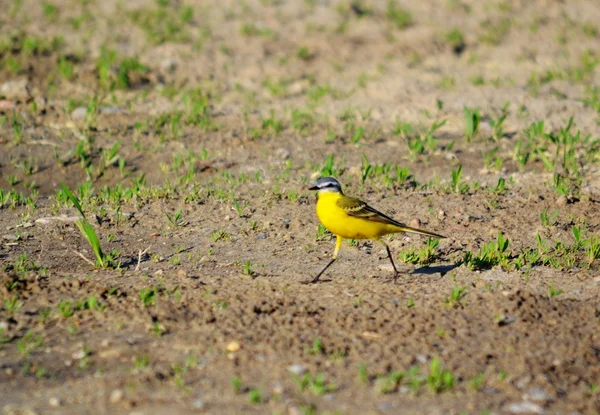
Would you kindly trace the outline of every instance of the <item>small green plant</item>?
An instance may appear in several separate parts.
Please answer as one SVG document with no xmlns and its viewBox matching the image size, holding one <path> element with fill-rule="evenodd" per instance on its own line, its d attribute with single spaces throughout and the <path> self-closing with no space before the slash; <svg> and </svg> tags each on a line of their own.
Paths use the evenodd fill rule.
<svg viewBox="0 0 600 415">
<path fill-rule="evenodd" d="M 78 228 L 90 245 L 95 256 L 96 260 L 96 266 L 103 268 L 112 268 L 115 264 L 114 251 L 110 254 L 106 254 L 102 249 L 99 239 L 94 229 L 85 217 L 79 200 L 64 183 L 60 182 L 62 190 L 67 199 L 71 202 L 81 215 L 82 219 L 77 221 L 76 224 Z"/>
<path fill-rule="evenodd" d="M 431 360 L 428 376 L 427 374 L 426 382 L 429 387 L 433 392 L 438 393 L 449 390 L 453 388 L 455 382 L 454 375 L 448 370 L 443 368 L 442 364 L 439 358 L 437 357 Z"/>
<path fill-rule="evenodd" d="M 4 306 L 9 315 L 13 315 L 15 313 L 22 307 L 23 303 L 24 302 L 20 301 L 18 296 L 14 294 L 11 298 L 4 300 Z"/>
<path fill-rule="evenodd" d="M 242 201 L 234 200 L 233 205 L 234 209 L 238 216 L 239 218 L 244 217 L 244 212 L 249 205 L 249 202 L 246 200 L 240 200 Z"/>
<path fill-rule="evenodd" d="M 57 307 L 60 314 L 65 319 L 70 317 L 74 315 L 75 311 L 79 310 L 78 309 L 78 306 L 71 301 L 67 300 L 61 300 Z"/>
<path fill-rule="evenodd" d="M 143 306 L 148 307 L 155 304 L 158 293 L 158 290 L 154 287 L 146 287 L 148 288 L 144 288 L 139 291 L 139 296 Z"/>
<path fill-rule="evenodd" d="M 243 273 L 244 275 L 253 276 L 254 274 L 254 273 L 251 260 L 248 260 L 244 262 L 243 267 Z"/>
<path fill-rule="evenodd" d="M 29 357 L 32 352 L 43 345 L 43 338 L 39 335 L 34 334 L 29 330 L 17 343 L 17 347 L 22 357 Z"/>
<path fill-rule="evenodd" d="M 390 0 L 387 5 L 386 14 L 387 19 L 392 23 L 399 29 L 402 30 L 412 25 L 413 23 L 413 18 L 411 13 L 401 8 L 397 4 L 394 0 Z"/>
<path fill-rule="evenodd" d="M 296 382 L 299 388 L 302 392 L 307 389 L 311 391 L 315 396 L 321 396 L 328 392 L 335 391 L 335 386 L 328 383 L 324 374 L 320 373 L 313 377 L 309 372 L 301 377 L 297 376 L 294 376 Z"/>
<path fill-rule="evenodd" d="M 359 379 L 361 383 L 367 384 L 369 381 L 369 376 L 367 370 L 366 364 L 362 363 L 359 366 L 358 370 L 359 372 Z"/>
<path fill-rule="evenodd" d="M 314 54 L 310 51 L 308 47 L 304 46 L 301 46 L 297 51 L 296 56 L 300 59 L 304 61 L 308 61 L 313 59 L 314 58 Z"/>
<path fill-rule="evenodd" d="M 446 297 L 444 301 L 445 304 L 450 307 L 460 307 L 464 306 L 464 299 L 467 294 L 467 290 L 465 286 L 461 287 L 455 286 L 452 290 L 450 296 Z"/>
<path fill-rule="evenodd" d="M 465 106 L 464 108 L 465 130 L 465 137 L 468 143 L 477 135 L 479 125 L 481 117 L 478 109 L 471 109 Z"/>
<path fill-rule="evenodd" d="M 323 343 L 321 339 L 320 338 L 316 338 L 313 343 L 312 347 L 308 350 L 308 353 L 312 355 L 317 355 L 324 354 L 325 351 Z"/>
<path fill-rule="evenodd" d="M 452 176 L 451 181 L 451 187 L 454 192 L 459 193 L 465 193 L 469 191 L 470 187 L 467 183 L 461 183 L 462 173 L 462 165 L 459 165 L 457 168 L 452 170 L 451 175 Z"/>
<path fill-rule="evenodd" d="M 149 358 L 147 354 L 143 354 L 145 355 L 135 357 L 135 368 L 139 370 L 146 368 L 149 364 Z"/>
<path fill-rule="evenodd" d="M 170 214 L 169 212 L 165 212 L 165 215 L 170 224 L 174 227 L 184 227 L 186 226 L 190 223 L 184 219 L 183 220 L 182 213 L 182 209 L 180 209 L 174 214 Z"/>
<path fill-rule="evenodd" d="M 496 241 L 493 241 L 482 246 L 476 255 L 469 251 L 465 252 L 462 263 L 466 265 L 469 269 L 473 270 L 489 268 L 498 265 L 508 268 L 508 260 L 510 256 L 510 252 L 508 250 L 509 240 L 504 238 L 503 232 L 499 232 Z"/>
<path fill-rule="evenodd" d="M 234 395 L 235 394 L 239 394 L 242 389 L 242 381 L 240 377 L 239 376 L 235 376 L 231 378 L 231 383 Z"/>
<path fill-rule="evenodd" d="M 435 251 L 439 243 L 439 239 L 435 238 L 435 239 L 429 237 L 426 242 L 426 246 L 418 250 L 413 249 L 405 251 L 403 251 L 400 255 L 401 262 L 413 264 L 427 265 L 433 262 L 437 258 Z"/>
<path fill-rule="evenodd" d="M 554 281 L 550 282 L 548 290 L 548 294 L 549 298 L 553 298 L 563 294 L 564 291 L 556 288 L 554 285 Z"/>
<path fill-rule="evenodd" d="M 251 389 L 248 393 L 248 398 L 250 403 L 254 404 L 258 404 L 262 403 L 266 401 L 266 397 L 264 397 L 262 393 L 257 389 Z"/>
<path fill-rule="evenodd" d="M 546 208 L 544 211 L 540 213 L 540 218 L 543 226 L 548 227 L 552 226 L 556 223 L 556 219 L 559 213 L 560 213 L 559 210 L 554 210 L 554 212 L 550 215 L 548 215 L 548 211 Z"/>
</svg>

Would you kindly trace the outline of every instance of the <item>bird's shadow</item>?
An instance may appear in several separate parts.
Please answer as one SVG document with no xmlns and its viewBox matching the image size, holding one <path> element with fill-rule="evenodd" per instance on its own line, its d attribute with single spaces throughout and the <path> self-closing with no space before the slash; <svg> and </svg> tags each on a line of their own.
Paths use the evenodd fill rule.
<svg viewBox="0 0 600 415">
<path fill-rule="evenodd" d="M 451 271 L 459 266 L 458 264 L 450 264 L 448 265 L 430 266 L 417 268 L 410 273 L 413 274 L 419 274 L 430 275 L 440 273 L 442 277 L 447 273 Z"/>
</svg>

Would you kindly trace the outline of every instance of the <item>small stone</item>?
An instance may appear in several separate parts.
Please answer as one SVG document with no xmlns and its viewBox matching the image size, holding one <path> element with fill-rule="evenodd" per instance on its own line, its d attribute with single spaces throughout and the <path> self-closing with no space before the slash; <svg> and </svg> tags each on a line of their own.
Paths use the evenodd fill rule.
<svg viewBox="0 0 600 415">
<path fill-rule="evenodd" d="M 265 233 L 261 233 L 257 235 L 257 238 L 262 240 L 266 239 L 266 235 Z"/>
<path fill-rule="evenodd" d="M 58 407 L 61 405 L 61 401 L 59 398 L 55 397 L 51 397 L 49 400 L 49 405 L 52 407 Z"/>
<path fill-rule="evenodd" d="M 241 348 L 241 347 L 240 343 L 236 341 L 232 341 L 227 345 L 226 350 L 231 353 L 234 353 L 240 350 Z"/>
<path fill-rule="evenodd" d="M 515 414 L 542 414 L 544 410 L 540 406 L 534 403 L 530 402 L 521 402 L 519 403 L 513 403 L 506 406 L 505 409 L 508 412 Z"/>
<path fill-rule="evenodd" d="M 527 401 L 531 401 L 542 402 L 550 401 L 551 399 L 547 392 L 540 388 L 536 387 L 533 387 L 527 391 L 528 392 L 524 394 L 523 399 Z"/>
<path fill-rule="evenodd" d="M 87 108 L 83 106 L 78 107 L 72 111 L 71 116 L 72 119 L 82 119 L 86 117 L 87 113 Z"/>
<path fill-rule="evenodd" d="M 443 220 L 446 216 L 446 215 L 445 211 L 441 210 L 439 210 L 437 216 L 439 220 Z"/>
<path fill-rule="evenodd" d="M 290 151 L 284 148 L 280 148 L 275 151 L 275 156 L 279 159 L 284 161 L 290 158 L 292 156 L 291 155 Z"/>
<path fill-rule="evenodd" d="M 102 359 L 115 359 L 120 357 L 121 355 L 120 351 L 116 349 L 110 349 L 106 350 L 103 350 L 98 353 L 98 357 Z"/>
<path fill-rule="evenodd" d="M 9 235 L 5 235 L 2 237 L 6 240 L 16 241 L 20 238 L 15 234 L 7 234 Z"/>
<path fill-rule="evenodd" d="M 294 406 L 293 406 L 288 408 L 288 415 L 301 415 L 305 413 L 299 408 Z"/>
<path fill-rule="evenodd" d="M 417 361 L 422 364 L 425 364 L 428 360 L 427 356 L 423 355 L 417 355 L 416 358 Z"/>
<path fill-rule="evenodd" d="M 105 106 L 100 108 L 99 112 L 103 114 L 107 114 L 112 115 L 117 114 L 121 114 L 126 112 L 123 108 L 111 106 Z"/>
<path fill-rule="evenodd" d="M 568 202 L 568 200 L 565 196 L 561 196 L 557 198 L 555 203 L 556 203 L 557 206 L 562 207 L 566 206 Z"/>
<path fill-rule="evenodd" d="M 389 272 L 393 272 L 394 271 L 392 265 L 390 264 L 380 264 L 377 266 L 378 270 Z"/>
<path fill-rule="evenodd" d="M 230 219 L 232 218 L 228 215 L 227 215 L 223 217 L 223 220 L 228 221 L 232 220 Z"/>
<path fill-rule="evenodd" d="M 202 256 L 199 261 L 201 263 L 205 263 L 210 261 L 210 259 L 206 256 Z"/>
<path fill-rule="evenodd" d="M 389 402 L 383 402 L 379 404 L 378 405 L 378 406 L 380 410 L 384 411 L 392 409 L 392 404 Z"/>
<path fill-rule="evenodd" d="M 117 403 L 122 400 L 124 396 L 124 392 L 120 389 L 116 389 L 111 392 L 109 397 L 109 401 L 114 404 Z"/>
<path fill-rule="evenodd" d="M 87 354 L 85 350 L 82 349 L 77 351 L 72 354 L 72 358 L 75 359 L 79 360 L 85 357 L 86 357 Z"/>
<path fill-rule="evenodd" d="M 9 100 L 14 99 L 20 99 L 27 98 L 29 95 L 27 88 L 28 84 L 26 79 L 16 79 L 5 82 L 0 85 L 0 95 Z"/>
<path fill-rule="evenodd" d="M 204 401 L 199 398 L 195 398 L 191 403 L 191 406 L 195 409 L 200 410 L 204 410 L 206 407 L 206 405 Z"/>
<path fill-rule="evenodd" d="M 300 376 L 307 372 L 308 370 L 309 369 L 305 366 L 301 364 L 295 364 L 290 366 L 289 365 L 288 369 L 290 372 L 298 376 Z"/>
<path fill-rule="evenodd" d="M 16 108 L 16 106 L 13 101 L 7 100 L 0 100 L 0 111 L 2 111 L 11 110 Z"/>
<path fill-rule="evenodd" d="M 273 394 L 282 395 L 284 391 L 284 388 L 281 382 L 275 382 L 272 387 L 272 390 Z"/>
<path fill-rule="evenodd" d="M 420 220 L 418 218 L 414 218 L 410 221 L 409 226 L 416 228 L 420 228 L 421 224 Z"/>
<path fill-rule="evenodd" d="M 180 278 L 182 278 L 186 277 L 187 274 L 185 270 L 181 269 L 177 271 L 177 276 Z"/>
<path fill-rule="evenodd" d="M 176 59 L 170 58 L 166 58 L 161 61 L 160 66 L 161 70 L 165 72 L 173 72 L 177 69 L 178 63 Z"/>
<path fill-rule="evenodd" d="M 449 161 L 456 160 L 458 159 L 455 153 L 451 152 L 446 152 L 444 156 L 445 159 Z"/>
</svg>

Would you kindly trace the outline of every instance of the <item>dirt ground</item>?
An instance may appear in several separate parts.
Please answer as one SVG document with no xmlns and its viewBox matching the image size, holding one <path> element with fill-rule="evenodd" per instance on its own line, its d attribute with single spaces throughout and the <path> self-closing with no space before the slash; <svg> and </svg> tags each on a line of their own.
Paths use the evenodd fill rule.
<svg viewBox="0 0 600 415">
<path fill-rule="evenodd" d="M 226 1 L 0 0 L 0 365 L 0 406 L 5 414 L 158 413 L 263 414 L 600 414 L 600 213 L 600 5 L 595 1 L 315 1 L 260 0 Z M 395 284 L 383 247 L 368 241 L 349 241 L 320 283 L 305 285 L 330 258 L 335 240 L 318 225 L 311 183 L 324 174 L 337 177 L 347 191 L 400 221 L 448 236 L 437 245 L 413 234 L 387 238 L 402 275 Z M 76 223 L 81 217 L 58 183 L 73 189 L 109 260 L 103 268 Z"/>
</svg>

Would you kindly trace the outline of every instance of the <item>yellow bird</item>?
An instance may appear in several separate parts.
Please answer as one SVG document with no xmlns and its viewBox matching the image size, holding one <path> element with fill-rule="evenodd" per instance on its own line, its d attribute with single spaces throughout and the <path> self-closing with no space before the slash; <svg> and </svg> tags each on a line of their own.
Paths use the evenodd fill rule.
<svg viewBox="0 0 600 415">
<path fill-rule="evenodd" d="M 336 244 L 332 259 L 309 283 L 316 283 L 321 276 L 336 260 L 342 244 L 343 239 L 371 239 L 381 243 L 386 247 L 387 254 L 394 270 L 394 281 L 398 278 L 398 273 L 388 246 L 380 237 L 388 234 L 406 232 L 419 234 L 439 238 L 444 238 L 444 236 L 420 229 L 409 227 L 391 218 L 376 210 L 357 198 L 347 196 L 343 194 L 340 183 L 332 177 L 320 178 L 309 190 L 318 190 L 318 200 L 316 206 L 316 212 L 319 220 L 326 229 L 336 235 Z"/>
</svg>

